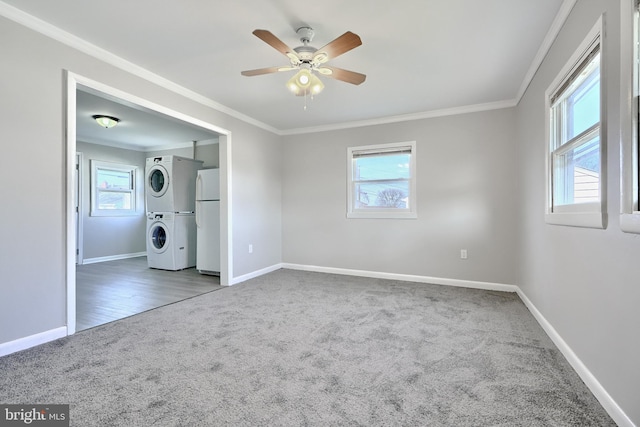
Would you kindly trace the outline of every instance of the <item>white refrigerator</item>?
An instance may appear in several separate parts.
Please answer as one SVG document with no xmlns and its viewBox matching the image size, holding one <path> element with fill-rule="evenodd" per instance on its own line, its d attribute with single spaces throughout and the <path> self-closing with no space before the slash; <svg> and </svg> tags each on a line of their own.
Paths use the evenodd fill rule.
<svg viewBox="0 0 640 427">
<path fill-rule="evenodd" d="M 220 186 L 219 169 L 205 169 L 198 171 L 196 182 L 196 196 L 195 217 L 197 229 L 196 250 L 196 269 L 203 274 L 219 275 L 221 262 L 220 257 Z"/>
</svg>

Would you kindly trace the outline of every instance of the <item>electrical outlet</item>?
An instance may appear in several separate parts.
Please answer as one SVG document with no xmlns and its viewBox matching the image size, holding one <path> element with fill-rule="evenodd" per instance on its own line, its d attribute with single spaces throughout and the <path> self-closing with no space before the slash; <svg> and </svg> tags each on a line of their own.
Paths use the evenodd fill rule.
<svg viewBox="0 0 640 427">
<path fill-rule="evenodd" d="M 248 251 L 250 254 L 253 253 L 253 245 L 251 244 L 249 244 L 248 249 Z"/>
<path fill-rule="evenodd" d="M 460 258 L 462 259 L 466 259 L 468 258 L 467 251 L 466 249 L 461 249 L 460 254 Z"/>
</svg>

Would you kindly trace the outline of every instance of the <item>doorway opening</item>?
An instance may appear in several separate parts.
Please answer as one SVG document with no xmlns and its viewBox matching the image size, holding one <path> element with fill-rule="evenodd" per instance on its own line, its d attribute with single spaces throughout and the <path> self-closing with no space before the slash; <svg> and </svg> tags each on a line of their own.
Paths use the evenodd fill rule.
<svg viewBox="0 0 640 427">
<path fill-rule="evenodd" d="M 75 333 L 78 327 L 77 318 L 78 293 L 76 264 L 84 269 L 83 260 L 90 253 L 80 239 L 84 235 L 85 243 L 90 237 L 87 232 L 83 232 L 82 224 L 88 222 L 82 220 L 82 208 L 77 201 L 82 200 L 80 172 L 76 169 L 78 146 L 83 144 L 83 152 L 88 144 L 78 142 L 79 128 L 85 116 L 79 114 L 78 99 L 88 95 L 101 99 L 112 106 L 118 105 L 138 114 L 145 114 L 164 121 L 196 129 L 217 139 L 218 153 L 218 166 L 220 170 L 220 206 L 221 210 L 220 227 L 220 246 L 221 260 L 219 285 L 229 285 L 232 274 L 230 251 L 231 239 L 230 223 L 231 213 L 231 188 L 230 183 L 231 169 L 231 132 L 208 123 L 78 75 L 67 71 L 67 115 L 66 152 L 67 170 L 66 207 L 67 211 L 66 238 L 67 331 L 68 335 Z M 128 263 L 131 273 L 146 261 L 144 250 L 135 249 L 123 257 L 108 258 L 94 257 L 93 261 L 106 261 L 100 268 L 107 268 L 109 263 L 124 263 L 118 269 L 123 269 Z M 176 298 L 193 296 L 174 289 L 167 292 Z M 191 278 L 181 279 L 176 275 L 171 279 L 177 282 L 182 280 L 193 281 L 199 278 L 193 270 Z M 194 159 L 198 145 L 194 138 L 192 147 Z M 157 306 L 174 301 L 159 298 Z M 142 206 L 144 206 L 144 185 L 142 185 Z M 154 307 L 140 306 L 140 312 Z M 146 216 L 143 207 L 140 211 L 146 222 Z M 96 137 L 94 142 L 108 144 Z M 159 289 L 147 288 L 156 293 L 156 299 Z M 142 167 L 141 180 L 145 174 Z M 216 289 L 206 288 L 205 292 Z M 130 314 L 123 313 L 123 318 Z M 95 128 L 101 131 L 107 130 L 100 128 Z M 138 224 L 142 218 L 137 218 Z M 165 271 L 170 274 L 175 272 Z"/>
</svg>

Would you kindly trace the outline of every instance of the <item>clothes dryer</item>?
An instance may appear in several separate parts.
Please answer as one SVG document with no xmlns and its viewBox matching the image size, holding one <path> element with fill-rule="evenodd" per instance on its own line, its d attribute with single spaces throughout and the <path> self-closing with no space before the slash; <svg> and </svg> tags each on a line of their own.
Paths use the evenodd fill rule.
<svg viewBox="0 0 640 427">
<path fill-rule="evenodd" d="M 195 182 L 198 170 L 202 168 L 203 162 L 178 156 L 161 156 L 146 159 L 145 176 L 145 195 L 147 212 L 195 212 Z"/>
<path fill-rule="evenodd" d="M 187 213 L 168 213 L 147 213 L 147 254 L 148 266 L 152 268 L 175 271 L 196 266 L 196 230 L 195 215 Z"/>
</svg>

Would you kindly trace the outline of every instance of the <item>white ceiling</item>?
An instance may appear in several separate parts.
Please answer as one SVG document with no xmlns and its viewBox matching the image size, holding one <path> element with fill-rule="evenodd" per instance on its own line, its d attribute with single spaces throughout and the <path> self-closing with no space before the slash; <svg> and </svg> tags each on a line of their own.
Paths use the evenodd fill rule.
<svg viewBox="0 0 640 427">
<path fill-rule="evenodd" d="M 339 0 L 305 1 L 283 0 L 202 1 L 112 0 L 106 3 L 72 0 L 1 0 L 0 15 L 16 8 L 232 110 L 259 122 L 266 128 L 282 134 L 382 120 L 426 116 L 443 111 L 458 111 L 515 105 L 536 69 L 554 35 L 553 31 L 575 0 Z M 295 30 L 301 26 L 312 26 L 316 34 L 311 46 L 321 47 L 348 30 L 361 36 L 363 45 L 332 60 L 327 64 L 367 74 L 366 82 L 357 86 L 323 77 L 326 89 L 303 109 L 305 99 L 291 95 L 284 86 L 292 72 L 249 77 L 239 75 L 242 70 L 289 64 L 287 58 L 252 34 L 253 29 L 267 29 L 292 48 L 300 45 Z"/>
<path fill-rule="evenodd" d="M 76 139 L 81 141 L 141 151 L 149 151 L 192 146 L 194 141 L 202 143 L 216 143 L 218 137 L 216 133 L 142 107 L 129 104 L 121 100 L 114 100 L 90 89 L 85 88 L 76 92 Z M 92 117 L 97 114 L 111 116 L 121 119 L 117 126 L 107 129 L 100 127 Z"/>
</svg>

